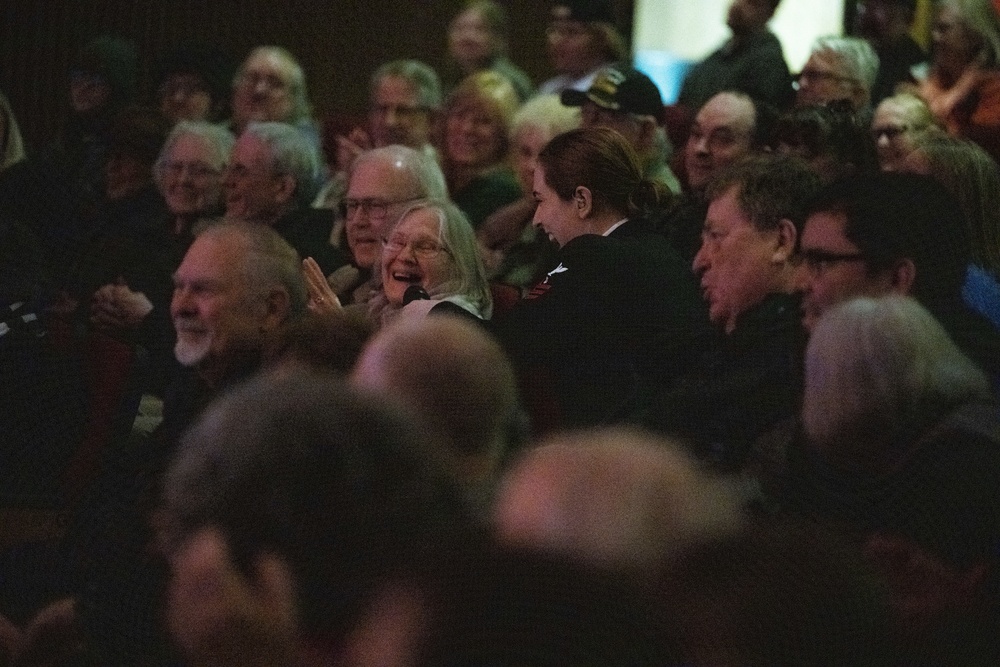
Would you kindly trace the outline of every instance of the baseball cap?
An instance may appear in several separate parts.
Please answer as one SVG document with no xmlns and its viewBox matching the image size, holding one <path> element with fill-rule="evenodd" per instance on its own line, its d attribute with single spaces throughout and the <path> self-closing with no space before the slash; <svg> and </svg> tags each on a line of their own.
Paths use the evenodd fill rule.
<svg viewBox="0 0 1000 667">
<path fill-rule="evenodd" d="M 588 100 L 605 109 L 655 117 L 659 123 L 662 119 L 664 106 L 659 90 L 649 77 L 632 67 L 613 65 L 600 70 L 588 91 L 566 90 L 561 93 L 561 102 L 567 106 L 581 106 Z"/>
</svg>

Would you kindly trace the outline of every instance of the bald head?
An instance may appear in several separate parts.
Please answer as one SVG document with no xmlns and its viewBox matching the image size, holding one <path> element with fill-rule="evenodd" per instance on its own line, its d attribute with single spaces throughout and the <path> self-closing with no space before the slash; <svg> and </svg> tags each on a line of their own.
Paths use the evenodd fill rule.
<svg viewBox="0 0 1000 667">
<path fill-rule="evenodd" d="M 421 416 L 426 424 L 436 430 L 448 446 L 445 459 L 453 460 L 460 472 L 472 466 L 470 473 L 492 473 L 518 422 L 519 416 L 515 378 L 511 365 L 500 346 L 477 325 L 460 317 L 432 315 L 420 318 L 405 318 L 381 330 L 365 348 L 353 372 L 352 381 L 355 385 L 390 396 Z"/>
</svg>

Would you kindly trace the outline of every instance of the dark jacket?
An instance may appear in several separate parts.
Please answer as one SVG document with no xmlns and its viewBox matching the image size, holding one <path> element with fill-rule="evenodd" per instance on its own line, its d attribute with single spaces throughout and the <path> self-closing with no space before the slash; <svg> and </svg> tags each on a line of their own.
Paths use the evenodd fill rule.
<svg viewBox="0 0 1000 667">
<path fill-rule="evenodd" d="M 535 383 L 535 390 L 555 402 L 556 425 L 575 426 L 621 422 L 641 413 L 656 389 L 682 373 L 707 343 L 710 328 L 693 274 L 663 236 L 653 233 L 647 224 L 638 220 L 625 223 L 608 236 L 584 235 L 570 241 L 558 251 L 558 266 L 522 300 L 496 323 L 496 331 L 519 371 L 522 383 Z"/>
</svg>

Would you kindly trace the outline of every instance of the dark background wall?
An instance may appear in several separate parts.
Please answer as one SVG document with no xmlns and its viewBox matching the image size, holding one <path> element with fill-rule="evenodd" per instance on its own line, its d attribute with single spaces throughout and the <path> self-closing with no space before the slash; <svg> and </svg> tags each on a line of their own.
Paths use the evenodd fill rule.
<svg viewBox="0 0 1000 667">
<path fill-rule="evenodd" d="M 447 24 L 462 5 L 462 0 L 0 0 L 0 87 L 10 100 L 30 148 L 45 144 L 58 129 L 67 108 L 67 68 L 75 52 L 94 35 L 111 32 L 136 42 L 146 71 L 174 43 L 193 40 L 209 41 L 221 47 L 238 63 L 255 44 L 276 44 L 286 47 L 300 59 L 306 71 L 310 95 L 318 117 L 364 111 L 368 76 L 381 63 L 394 58 L 417 57 L 438 68 L 444 64 Z M 511 53 L 513 60 L 538 82 L 550 76 L 544 50 L 544 32 L 550 3 L 545 0 L 500 0 L 512 17 Z M 622 0 L 623 18 L 630 20 L 631 0 Z"/>
</svg>

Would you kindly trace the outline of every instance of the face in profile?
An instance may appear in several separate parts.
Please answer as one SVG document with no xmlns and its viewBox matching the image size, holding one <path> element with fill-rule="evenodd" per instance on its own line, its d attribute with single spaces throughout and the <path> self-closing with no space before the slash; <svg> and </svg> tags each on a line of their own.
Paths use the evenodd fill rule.
<svg viewBox="0 0 1000 667">
<path fill-rule="evenodd" d="M 811 331 L 824 312 L 840 302 L 856 296 L 878 296 L 889 291 L 891 282 L 887 276 L 871 275 L 860 249 L 845 234 L 847 219 L 843 213 L 833 212 L 816 212 L 807 219 L 801 239 L 800 252 L 803 258 L 798 286 L 802 294 L 803 326 Z"/>
<path fill-rule="evenodd" d="M 214 151 L 207 140 L 192 134 L 183 134 L 175 140 L 164 163 L 160 164 L 159 183 L 161 192 L 171 213 L 178 216 L 194 216 L 213 213 L 221 203 L 221 189 L 222 181 L 221 170 L 212 165 L 215 160 Z"/>
<path fill-rule="evenodd" d="M 294 78 L 296 65 L 280 54 L 270 51 L 262 51 L 254 54 L 247 60 L 235 83 L 232 102 L 234 123 L 241 129 L 249 122 L 290 122 L 294 111 Z"/>
<path fill-rule="evenodd" d="M 471 97 L 459 101 L 447 112 L 445 131 L 445 148 L 448 159 L 452 164 L 473 169 L 484 169 L 497 164 L 503 160 L 505 144 L 504 139 L 506 129 L 498 115 L 485 100 Z"/>
<path fill-rule="evenodd" d="M 549 238 L 561 247 L 584 231 L 578 202 L 573 199 L 566 201 L 561 199 L 556 191 L 551 188 L 545 179 L 545 169 L 539 165 L 534 171 L 533 194 L 536 204 L 536 209 L 532 223 L 536 227 L 542 229 Z"/>
<path fill-rule="evenodd" d="M 759 230 L 742 210 L 738 200 L 739 186 L 735 186 L 713 201 L 709 206 L 702 234 L 702 244 L 694 259 L 693 269 L 699 275 L 704 298 L 709 303 L 709 315 L 712 322 L 725 328 L 728 333 L 732 331 L 739 316 L 762 301 L 774 288 L 776 265 L 776 254 L 779 250 L 779 234 L 777 230 Z"/>
<path fill-rule="evenodd" d="M 262 140 L 252 134 L 244 134 L 235 143 L 230 163 L 224 177 L 224 181 L 227 217 L 270 223 L 280 216 L 282 208 L 293 197 L 293 191 L 288 182 L 289 177 L 276 174 L 273 168 L 273 161 L 269 148 Z"/>
<path fill-rule="evenodd" d="M 455 265 L 450 250 L 444 244 L 441 234 L 443 222 L 436 208 L 418 208 L 405 214 L 389 233 L 383 245 L 381 260 L 383 288 L 387 299 L 391 305 L 401 306 L 406 289 L 417 284 L 430 293 L 452 277 Z"/>
<path fill-rule="evenodd" d="M 196 238 L 174 275 L 174 289 L 171 305 L 171 313 L 177 337 L 175 356 L 183 366 L 193 366 L 224 359 L 242 350 L 254 347 L 259 339 L 261 328 L 267 316 L 267 308 L 262 299 L 255 298 L 243 272 L 243 254 L 245 250 L 240 239 L 233 236 L 206 235 Z"/>
<path fill-rule="evenodd" d="M 813 105 L 821 105 L 841 99 L 849 99 L 856 110 L 862 101 L 859 83 L 849 75 L 839 57 L 832 51 L 818 51 L 811 54 L 806 64 L 798 76 L 795 105 L 799 107 Z"/>
</svg>

